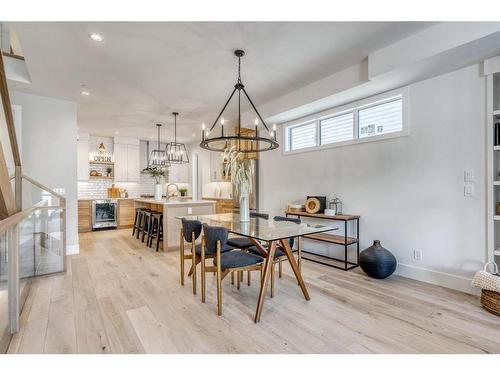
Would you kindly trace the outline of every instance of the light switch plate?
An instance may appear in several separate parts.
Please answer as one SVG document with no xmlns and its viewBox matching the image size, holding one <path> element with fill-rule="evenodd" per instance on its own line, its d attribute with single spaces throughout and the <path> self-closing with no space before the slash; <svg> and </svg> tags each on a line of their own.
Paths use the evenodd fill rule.
<svg viewBox="0 0 500 375">
<path fill-rule="evenodd" d="M 472 197 L 474 194 L 474 188 L 472 184 L 468 184 L 464 185 L 464 196 L 467 197 Z"/>
<path fill-rule="evenodd" d="M 465 170 L 464 173 L 464 182 L 474 182 L 474 175 L 472 170 Z"/>
<path fill-rule="evenodd" d="M 191 215 L 192 213 L 192 207 L 188 207 L 188 214 Z"/>
</svg>

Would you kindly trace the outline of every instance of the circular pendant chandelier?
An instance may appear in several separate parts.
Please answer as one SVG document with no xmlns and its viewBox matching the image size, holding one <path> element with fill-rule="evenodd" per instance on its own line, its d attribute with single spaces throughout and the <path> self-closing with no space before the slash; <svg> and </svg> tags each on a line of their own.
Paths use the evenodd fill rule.
<svg viewBox="0 0 500 375">
<path fill-rule="evenodd" d="M 231 94 L 211 127 L 207 130 L 203 124 L 202 129 L 202 140 L 199 147 L 212 151 L 222 152 L 225 150 L 234 146 L 237 151 L 245 153 L 253 153 L 267 151 L 275 149 L 279 147 L 276 137 L 276 124 L 271 130 L 267 125 L 259 113 L 257 109 L 247 93 L 241 79 L 241 58 L 246 53 L 239 49 L 234 52 L 238 59 L 238 79 Z M 234 133 L 224 129 L 225 120 L 223 114 L 229 104 L 235 95 L 237 92 L 238 102 L 238 118 Z M 241 126 L 241 100 L 243 95 L 246 98 L 257 116 L 254 123 L 254 128 L 250 129 Z M 215 126 L 220 123 L 220 132 L 216 134 Z M 259 120 L 263 127 L 259 130 Z"/>
<path fill-rule="evenodd" d="M 178 164 L 189 163 L 189 157 L 186 148 L 185 144 L 177 142 L 176 137 L 176 119 L 179 114 L 178 112 L 173 112 L 174 118 L 174 142 L 167 143 L 166 148 L 167 161 L 171 164 Z"/>
</svg>

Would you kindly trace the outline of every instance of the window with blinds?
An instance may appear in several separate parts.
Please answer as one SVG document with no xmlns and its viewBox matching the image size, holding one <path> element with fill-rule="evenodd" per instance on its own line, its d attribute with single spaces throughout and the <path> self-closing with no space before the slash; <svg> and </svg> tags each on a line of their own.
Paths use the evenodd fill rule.
<svg viewBox="0 0 500 375">
<path fill-rule="evenodd" d="M 402 98 L 399 97 L 394 100 L 387 102 L 360 109 L 358 113 L 358 123 L 359 139 L 364 138 L 401 131 L 403 128 L 403 111 Z"/>
<path fill-rule="evenodd" d="M 353 112 L 347 113 L 320 120 L 320 144 L 322 145 L 345 141 L 352 140 L 354 136 L 354 116 Z"/>
<path fill-rule="evenodd" d="M 285 151 L 289 152 L 332 147 L 369 141 L 372 136 L 375 141 L 386 136 L 390 138 L 408 134 L 408 126 L 403 107 L 407 105 L 406 93 L 407 89 L 403 88 L 391 92 L 332 109 L 321 113 L 315 118 L 310 118 L 304 123 L 294 123 L 284 127 L 284 135 L 286 139 Z"/>
<path fill-rule="evenodd" d="M 295 150 L 317 146 L 317 135 L 316 122 L 309 123 L 289 128 L 289 150 Z"/>
</svg>

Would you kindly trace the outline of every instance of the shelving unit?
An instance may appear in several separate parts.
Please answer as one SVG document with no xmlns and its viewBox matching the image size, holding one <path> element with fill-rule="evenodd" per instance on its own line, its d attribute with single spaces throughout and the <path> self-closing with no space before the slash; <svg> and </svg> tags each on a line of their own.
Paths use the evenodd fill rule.
<svg viewBox="0 0 500 375">
<path fill-rule="evenodd" d="M 313 234 L 303 236 L 304 239 L 319 241 L 339 245 L 344 247 L 344 259 L 336 258 L 318 254 L 301 249 L 303 254 L 302 259 L 311 261 L 331 267 L 347 271 L 359 266 L 359 215 L 337 215 L 333 216 L 322 214 L 312 214 L 305 212 L 284 211 L 286 216 L 306 217 L 310 218 L 321 219 L 344 222 L 344 235 L 337 235 L 326 233 Z M 356 245 L 356 262 L 352 262 L 348 260 L 348 251 L 350 246 Z M 356 237 L 351 237 L 347 235 L 349 222 L 354 222 L 356 226 Z M 337 266 L 332 262 L 339 262 L 344 263 L 343 267 Z"/>
<path fill-rule="evenodd" d="M 487 181 L 488 179 L 487 189 L 487 260 L 500 264 L 500 211 L 497 215 L 496 206 L 500 199 L 500 144 L 495 144 L 495 123 L 500 122 L 500 55 L 484 61 L 484 72 L 486 79 L 486 88 L 487 120 L 486 124 L 487 150 Z"/>
<path fill-rule="evenodd" d="M 115 171 L 114 164 L 114 163 L 107 162 L 89 161 L 89 180 L 114 180 Z M 96 171 L 101 173 L 103 175 L 99 176 L 94 176 L 90 175 L 90 171 L 93 171 L 91 170 L 96 170 Z M 107 175 L 107 168 L 111 168 L 111 176 Z"/>
<path fill-rule="evenodd" d="M 112 180 L 115 178 L 112 176 L 89 176 L 89 179 L 92 180 Z"/>
</svg>

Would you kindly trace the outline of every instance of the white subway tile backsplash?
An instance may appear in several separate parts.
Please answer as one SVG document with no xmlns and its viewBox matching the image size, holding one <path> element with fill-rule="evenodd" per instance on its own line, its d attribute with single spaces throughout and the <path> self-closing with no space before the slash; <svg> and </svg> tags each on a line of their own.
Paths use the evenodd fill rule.
<svg viewBox="0 0 500 375">
<path fill-rule="evenodd" d="M 97 180 L 81 181 L 78 182 L 78 198 L 82 199 L 86 198 L 101 199 L 107 198 L 107 189 L 113 184 L 113 180 Z M 139 182 L 125 182 L 115 183 L 115 187 L 127 189 L 129 197 L 136 198 L 146 194 L 149 195 L 154 195 L 154 189 L 155 181 L 147 175 L 141 174 Z M 188 195 L 190 195 L 191 188 L 189 184 L 180 184 L 179 182 L 178 186 L 188 188 Z M 164 183 L 164 193 L 166 190 L 166 185 L 169 183 Z"/>
</svg>

